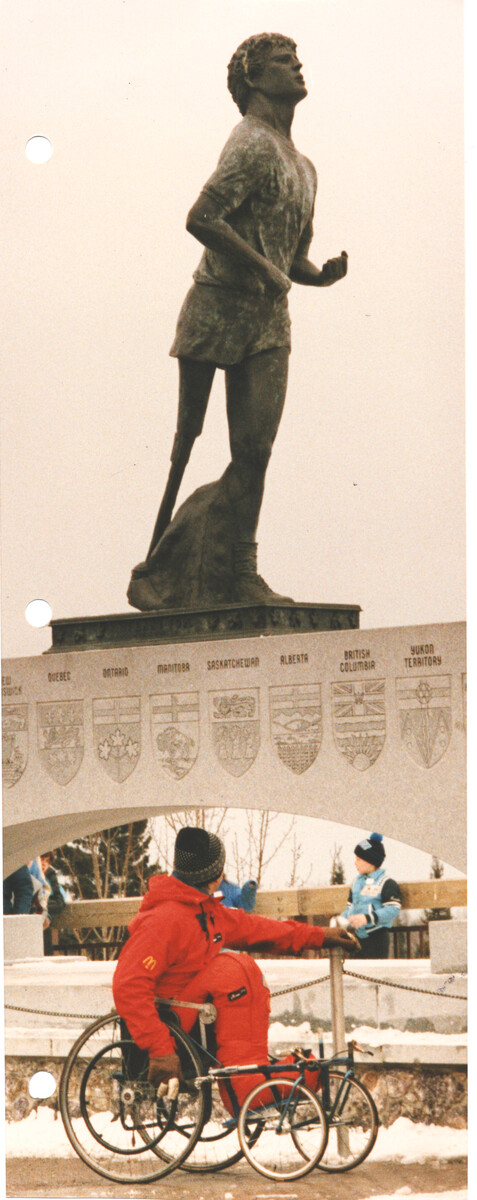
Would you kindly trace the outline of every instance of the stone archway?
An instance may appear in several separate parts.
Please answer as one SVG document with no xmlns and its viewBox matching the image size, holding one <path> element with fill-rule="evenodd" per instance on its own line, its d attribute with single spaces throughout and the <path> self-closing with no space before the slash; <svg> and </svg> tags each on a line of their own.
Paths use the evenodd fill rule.
<svg viewBox="0 0 477 1200">
<path fill-rule="evenodd" d="M 465 871 L 465 751 L 466 705 L 465 626 L 451 625 L 279 635 L 267 637 L 70 652 L 6 661 L 3 670 L 4 875 L 43 849 L 96 830 L 191 806 L 271 809 L 382 830 L 388 836 L 439 857 Z"/>
</svg>

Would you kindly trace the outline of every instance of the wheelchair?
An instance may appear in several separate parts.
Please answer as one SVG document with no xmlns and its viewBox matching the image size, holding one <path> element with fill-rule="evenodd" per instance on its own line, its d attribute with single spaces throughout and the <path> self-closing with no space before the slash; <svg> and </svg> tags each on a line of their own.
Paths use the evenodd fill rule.
<svg viewBox="0 0 477 1200">
<path fill-rule="evenodd" d="M 160 1179 L 177 1169 L 193 1173 L 217 1172 L 235 1164 L 243 1157 L 265 1178 L 291 1182 L 316 1168 L 330 1172 L 346 1172 L 366 1159 L 376 1140 L 380 1121 L 371 1094 L 354 1075 L 353 1043 L 349 1043 L 346 1054 L 325 1061 L 321 1046 L 318 1060 L 298 1054 L 295 1063 L 283 1065 L 278 1058 L 259 1065 L 223 1067 L 216 1059 L 210 1030 L 216 1013 L 212 1004 L 196 1005 L 199 1015 L 191 1034 L 184 1033 L 173 1010 L 161 1001 L 158 1010 L 173 1039 L 184 1079 L 175 1100 L 159 1095 L 147 1079 L 149 1055 L 137 1047 L 120 1017 L 114 1010 L 85 1029 L 74 1044 L 65 1063 L 60 1083 L 60 1111 L 66 1133 L 76 1153 L 93 1171 L 107 1179 L 124 1184 L 145 1184 Z M 253 1086 L 242 1105 L 234 1098 L 233 1077 L 254 1075 L 259 1071 L 265 1080 Z M 305 1081 L 305 1073 L 317 1072 L 316 1092 Z M 233 1114 L 225 1107 L 220 1093 L 227 1087 Z"/>
</svg>

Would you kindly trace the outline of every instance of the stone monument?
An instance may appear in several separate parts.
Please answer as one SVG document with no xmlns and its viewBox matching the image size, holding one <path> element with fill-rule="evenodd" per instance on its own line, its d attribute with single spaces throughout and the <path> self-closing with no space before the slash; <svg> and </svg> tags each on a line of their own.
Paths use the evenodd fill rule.
<svg viewBox="0 0 477 1200">
<path fill-rule="evenodd" d="M 388 837 L 419 848 L 465 871 L 466 835 L 465 777 L 467 712 L 465 627 L 455 624 L 385 629 L 282 633 L 273 636 L 126 645 L 82 643 L 31 658 L 6 660 L 3 665 L 3 844 L 6 875 L 44 846 L 51 846 L 113 825 L 154 817 L 162 812 L 213 807 L 268 810 L 306 815 L 368 829 L 383 829 Z M 315 855 L 320 863 L 319 833 Z"/>
<path fill-rule="evenodd" d="M 287 296 L 292 282 L 315 287 L 329 287 L 347 274 L 347 255 L 344 251 L 318 268 L 308 259 L 317 181 L 314 165 L 296 149 L 290 136 L 295 107 L 308 95 L 294 41 L 280 34 L 264 34 L 248 38 L 235 52 L 228 66 L 228 87 L 243 116 L 223 149 L 218 165 L 188 215 L 186 227 L 205 248 L 180 314 L 171 354 L 179 359 L 179 411 L 169 476 L 146 559 L 134 568 L 128 591 L 129 604 L 142 611 L 206 609 L 218 605 L 290 605 L 294 602 L 273 592 L 258 573 L 256 536 L 267 468 L 285 402 L 290 336 Z M 215 372 L 224 370 L 231 460 L 221 478 L 194 491 L 172 518 L 176 498 L 195 439 L 201 434 Z"/>
</svg>

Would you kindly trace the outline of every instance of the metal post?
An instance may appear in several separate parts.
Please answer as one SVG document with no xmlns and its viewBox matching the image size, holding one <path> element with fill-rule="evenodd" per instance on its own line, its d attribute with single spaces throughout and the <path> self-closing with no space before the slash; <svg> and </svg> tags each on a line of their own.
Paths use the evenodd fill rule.
<svg viewBox="0 0 477 1200">
<path fill-rule="evenodd" d="M 346 1051 L 345 1034 L 344 996 L 343 981 L 343 954 L 339 948 L 330 948 L 330 975 L 331 997 L 331 1015 L 333 1046 L 333 1054 Z"/>
<path fill-rule="evenodd" d="M 331 948 L 330 954 L 331 1019 L 332 1025 L 333 1054 L 346 1053 L 345 1026 L 343 975 L 343 952 L 338 948 Z M 349 1132 L 347 1128 L 338 1126 L 336 1130 L 337 1142 L 337 1150 L 340 1158 L 344 1163 L 349 1157 Z"/>
</svg>

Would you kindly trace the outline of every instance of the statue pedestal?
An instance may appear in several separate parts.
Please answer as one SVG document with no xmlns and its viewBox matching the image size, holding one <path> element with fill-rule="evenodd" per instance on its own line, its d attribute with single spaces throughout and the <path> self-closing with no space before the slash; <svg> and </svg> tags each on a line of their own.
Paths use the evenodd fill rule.
<svg viewBox="0 0 477 1200">
<path fill-rule="evenodd" d="M 182 643 L 257 636 L 353 629 L 359 628 L 360 605 L 284 603 L 227 605 L 191 610 L 161 610 L 145 613 L 138 612 L 89 617 L 59 619 L 51 621 L 52 645 L 47 653 L 167 643 Z"/>
</svg>

